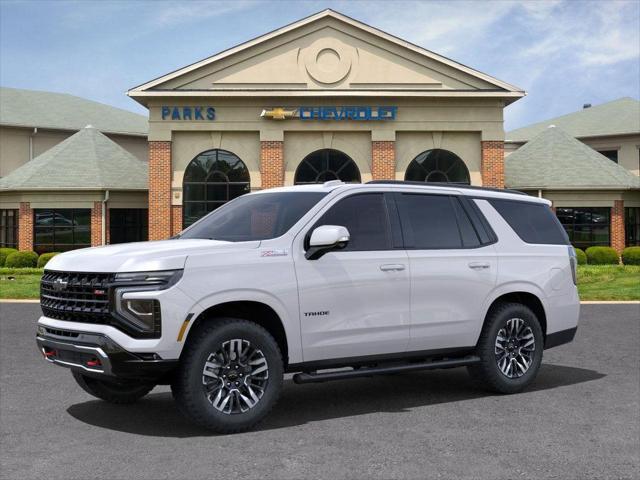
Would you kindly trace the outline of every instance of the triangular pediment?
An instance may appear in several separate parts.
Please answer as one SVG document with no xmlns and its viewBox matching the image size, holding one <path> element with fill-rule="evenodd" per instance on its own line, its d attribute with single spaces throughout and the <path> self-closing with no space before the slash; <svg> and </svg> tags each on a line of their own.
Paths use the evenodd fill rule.
<svg viewBox="0 0 640 480">
<path fill-rule="evenodd" d="M 464 92 L 502 92 L 519 96 L 523 94 L 521 90 L 505 83 L 332 11 L 327 10 L 197 63 L 135 88 L 128 93 L 134 97 L 144 92 L 162 91 L 209 92 L 291 91 L 312 93 L 320 91 L 343 91 L 357 94 L 363 91 Z"/>
</svg>

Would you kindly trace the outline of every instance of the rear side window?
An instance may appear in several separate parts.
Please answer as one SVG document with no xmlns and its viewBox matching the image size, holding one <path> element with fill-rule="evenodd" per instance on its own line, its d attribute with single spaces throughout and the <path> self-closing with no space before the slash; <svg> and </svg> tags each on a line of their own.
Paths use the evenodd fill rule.
<svg viewBox="0 0 640 480">
<path fill-rule="evenodd" d="M 450 249 L 471 248 L 480 246 L 479 238 L 467 214 L 460 204 L 457 198 L 444 195 L 406 194 L 400 194 L 396 197 L 401 220 L 406 249 Z"/>
<path fill-rule="evenodd" d="M 370 194 L 359 194 L 351 196 L 339 201 L 326 212 L 316 224 L 314 228 L 323 225 L 337 225 L 346 227 L 350 234 L 350 240 L 343 251 L 371 251 L 392 249 L 392 244 L 389 220 L 386 204 L 383 193 L 372 193 Z"/>
<path fill-rule="evenodd" d="M 527 243 L 534 244 L 552 244 L 565 245 L 569 244 L 568 238 L 564 229 L 550 208 L 546 205 L 507 200 L 489 199 L 489 203 L 494 207 L 522 240 Z"/>
</svg>

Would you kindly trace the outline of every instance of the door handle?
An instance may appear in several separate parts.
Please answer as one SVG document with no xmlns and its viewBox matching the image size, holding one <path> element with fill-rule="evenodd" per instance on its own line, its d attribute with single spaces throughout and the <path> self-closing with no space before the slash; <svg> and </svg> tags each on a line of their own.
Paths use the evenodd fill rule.
<svg viewBox="0 0 640 480">
<path fill-rule="evenodd" d="M 401 264 L 384 264 L 379 267 L 381 271 L 401 271 L 405 270 L 405 265 Z"/>
<path fill-rule="evenodd" d="M 468 264 L 469 268 L 476 270 L 480 270 L 489 269 L 490 267 L 489 263 L 477 262 L 471 262 Z"/>
</svg>

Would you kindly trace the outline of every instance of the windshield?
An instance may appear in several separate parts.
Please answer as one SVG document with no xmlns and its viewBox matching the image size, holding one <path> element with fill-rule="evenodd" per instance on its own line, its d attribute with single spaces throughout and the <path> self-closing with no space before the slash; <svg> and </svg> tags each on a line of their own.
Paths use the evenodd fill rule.
<svg viewBox="0 0 640 480">
<path fill-rule="evenodd" d="M 285 233 L 312 207 L 325 196 L 327 192 L 278 192 L 276 193 L 263 193 L 252 195 L 244 195 L 233 200 L 207 215 L 187 229 L 178 237 L 182 239 L 208 239 L 234 242 L 264 240 L 279 237 Z"/>
</svg>

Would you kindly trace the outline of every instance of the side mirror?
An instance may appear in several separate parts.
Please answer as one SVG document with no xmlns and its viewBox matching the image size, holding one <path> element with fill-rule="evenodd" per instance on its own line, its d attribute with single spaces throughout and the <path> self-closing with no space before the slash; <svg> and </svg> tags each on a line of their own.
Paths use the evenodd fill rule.
<svg viewBox="0 0 640 480">
<path fill-rule="evenodd" d="M 309 243 L 309 248 L 305 254 L 305 258 L 309 260 L 315 260 L 332 250 L 345 248 L 350 239 L 350 235 L 348 229 L 342 226 L 328 225 L 323 225 L 316 228 L 312 231 Z"/>
</svg>

